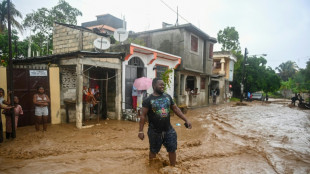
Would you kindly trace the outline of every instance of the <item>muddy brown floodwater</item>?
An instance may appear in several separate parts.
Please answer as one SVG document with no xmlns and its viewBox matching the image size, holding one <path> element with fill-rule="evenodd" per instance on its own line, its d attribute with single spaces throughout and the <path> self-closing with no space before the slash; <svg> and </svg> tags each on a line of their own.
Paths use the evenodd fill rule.
<svg viewBox="0 0 310 174">
<path fill-rule="evenodd" d="M 24 174 L 31 173 L 112 173 L 121 174 L 126 173 L 130 174 L 135 173 L 208 173 L 212 174 L 251 173 L 310 173 L 310 114 L 309 110 L 300 110 L 296 107 L 288 107 L 287 102 L 272 101 L 271 103 L 251 102 L 244 106 L 237 106 L 235 102 L 190 110 L 186 115 L 192 122 L 193 126 L 191 130 L 185 128 L 182 121 L 176 116 L 172 116 L 172 123 L 178 134 L 177 167 L 170 167 L 166 151 L 163 147 L 153 162 L 148 162 L 148 138 L 142 141 L 137 138 L 138 123 L 128 121 L 102 120 L 99 125 L 79 130 L 72 124 L 50 125 L 47 132 L 35 132 L 33 126 L 17 128 L 17 138 L 13 140 L 6 140 L 0 146 L 0 173 L 20 173 Z M 178 122 L 183 126 L 175 126 Z M 146 133 L 147 126 L 143 129 Z"/>
</svg>

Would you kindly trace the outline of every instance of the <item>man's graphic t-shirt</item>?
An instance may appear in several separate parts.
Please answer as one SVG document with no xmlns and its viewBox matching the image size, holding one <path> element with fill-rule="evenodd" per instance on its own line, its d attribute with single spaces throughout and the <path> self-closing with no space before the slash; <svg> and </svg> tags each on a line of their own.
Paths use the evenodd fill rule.
<svg viewBox="0 0 310 174">
<path fill-rule="evenodd" d="M 169 94 L 164 93 L 160 96 L 153 96 L 152 94 L 147 98 L 144 100 L 142 106 L 149 109 L 147 115 L 148 115 L 149 125 L 151 127 L 157 132 L 167 131 L 171 126 L 170 121 L 170 106 L 174 105 L 174 102 Z"/>
</svg>

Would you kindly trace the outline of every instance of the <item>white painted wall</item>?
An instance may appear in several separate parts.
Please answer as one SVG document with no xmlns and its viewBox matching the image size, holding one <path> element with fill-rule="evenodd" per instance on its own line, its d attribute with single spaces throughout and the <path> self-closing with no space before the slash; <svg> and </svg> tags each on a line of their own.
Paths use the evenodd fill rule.
<svg viewBox="0 0 310 174">
<path fill-rule="evenodd" d="M 122 96 L 123 102 L 124 102 L 125 96 L 125 68 L 128 63 L 129 60 L 134 57 L 138 57 L 143 61 L 144 65 L 147 69 L 147 77 L 153 79 L 155 78 L 156 74 L 155 75 L 155 70 L 153 70 L 153 67 L 157 64 L 159 64 L 169 66 L 169 68 L 173 68 L 173 73 L 170 74 L 170 78 L 171 82 L 170 87 L 171 88 L 167 89 L 167 93 L 173 97 L 174 89 L 174 68 L 178 63 L 177 59 L 176 61 L 174 61 L 168 60 L 157 57 L 157 59 L 150 64 L 148 66 L 148 64 L 151 60 L 153 57 L 153 55 L 147 55 L 139 53 L 134 53 L 134 54 L 130 56 L 128 60 L 122 62 Z M 152 87 L 146 91 L 149 94 L 153 93 L 153 91 Z M 126 103 L 122 103 L 122 107 L 124 110 L 125 106 L 125 104 Z"/>
</svg>

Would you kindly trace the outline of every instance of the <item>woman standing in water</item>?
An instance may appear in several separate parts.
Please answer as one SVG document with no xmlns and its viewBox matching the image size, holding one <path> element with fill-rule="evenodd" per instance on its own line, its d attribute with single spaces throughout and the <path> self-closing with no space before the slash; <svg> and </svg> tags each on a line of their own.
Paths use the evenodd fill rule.
<svg viewBox="0 0 310 174">
<path fill-rule="evenodd" d="M 40 86 L 37 89 L 38 94 L 34 94 L 33 98 L 33 102 L 35 105 L 35 117 L 36 117 L 35 121 L 35 125 L 36 131 L 39 131 L 40 129 L 39 127 L 41 123 L 41 120 L 43 120 L 43 131 L 47 131 L 48 112 L 48 106 L 50 102 L 50 100 L 48 96 L 43 92 L 45 92 L 44 87 Z"/>
</svg>

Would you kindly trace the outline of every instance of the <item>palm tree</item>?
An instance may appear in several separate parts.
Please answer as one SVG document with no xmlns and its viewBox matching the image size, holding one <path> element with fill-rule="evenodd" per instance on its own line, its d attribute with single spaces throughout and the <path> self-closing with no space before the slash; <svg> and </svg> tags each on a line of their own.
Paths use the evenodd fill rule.
<svg viewBox="0 0 310 174">
<path fill-rule="evenodd" d="M 277 66 L 276 69 L 277 70 L 279 71 L 279 75 L 280 77 L 283 81 L 287 81 L 289 78 L 293 77 L 298 70 L 298 66 L 297 66 L 296 62 L 288 61 L 287 62 L 281 63 L 278 68 Z"/>
<path fill-rule="evenodd" d="M 4 30 L 7 29 L 8 17 L 7 0 L 3 0 L 0 4 L 0 33 L 3 33 Z M 15 6 L 11 1 L 10 4 L 10 14 L 11 22 L 12 26 L 22 31 L 23 27 L 22 26 L 15 18 L 18 17 L 22 18 L 22 14 L 16 9 L 15 10 Z"/>
</svg>

